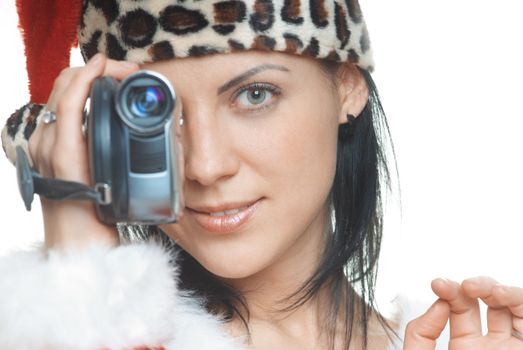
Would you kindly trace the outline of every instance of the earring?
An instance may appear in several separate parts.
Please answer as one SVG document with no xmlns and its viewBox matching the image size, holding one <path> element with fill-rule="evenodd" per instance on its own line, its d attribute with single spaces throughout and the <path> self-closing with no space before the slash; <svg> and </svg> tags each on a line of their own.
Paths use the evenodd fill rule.
<svg viewBox="0 0 523 350">
<path fill-rule="evenodd" d="M 180 115 L 179 122 L 179 126 L 182 127 L 183 127 L 184 123 L 184 116 L 182 115 Z"/>
<path fill-rule="evenodd" d="M 354 126 L 356 118 L 355 116 L 351 114 L 347 114 L 346 116 L 348 124 L 347 131 L 347 133 L 349 137 L 353 135 L 354 131 Z"/>
</svg>

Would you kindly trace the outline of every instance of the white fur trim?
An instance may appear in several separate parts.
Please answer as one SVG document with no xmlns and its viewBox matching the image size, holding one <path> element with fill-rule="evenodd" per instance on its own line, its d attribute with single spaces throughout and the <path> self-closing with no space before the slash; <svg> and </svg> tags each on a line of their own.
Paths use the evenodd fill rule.
<svg viewBox="0 0 523 350">
<path fill-rule="evenodd" d="M 173 341 L 166 344 L 166 349 L 171 350 L 241 350 L 245 349 L 240 344 L 240 339 L 234 339 L 221 329 L 220 322 L 217 318 L 208 313 L 198 304 L 197 300 L 189 298 L 179 298 L 177 305 L 177 315 L 173 335 Z"/>
<path fill-rule="evenodd" d="M 190 349 L 239 349 L 220 327 L 220 323 L 201 308 L 196 300 L 180 297 L 177 292 L 174 268 L 169 263 L 170 255 L 161 247 L 155 244 L 134 244 L 111 249 L 95 247 L 81 251 L 52 251 L 45 255 L 42 251 L 18 252 L 0 259 L 0 342 L 2 349 L 32 350 L 47 349 L 59 350 L 64 349 L 95 350 L 104 348 L 114 350 L 145 346 L 152 347 L 162 345 L 167 349 L 185 350 Z"/>
</svg>

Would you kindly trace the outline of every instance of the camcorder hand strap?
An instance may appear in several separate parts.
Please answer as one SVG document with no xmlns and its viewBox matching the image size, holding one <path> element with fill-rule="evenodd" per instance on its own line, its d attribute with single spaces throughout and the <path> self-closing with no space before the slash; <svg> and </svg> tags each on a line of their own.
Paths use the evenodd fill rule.
<svg viewBox="0 0 523 350">
<path fill-rule="evenodd" d="M 102 192 L 80 183 L 49 178 L 45 178 L 30 168 L 29 162 L 26 154 L 22 147 L 18 146 L 16 149 L 16 159 L 17 177 L 19 189 L 26 208 L 30 212 L 31 206 L 35 193 L 50 199 L 57 200 L 90 200 L 100 204 L 108 204 Z"/>
</svg>

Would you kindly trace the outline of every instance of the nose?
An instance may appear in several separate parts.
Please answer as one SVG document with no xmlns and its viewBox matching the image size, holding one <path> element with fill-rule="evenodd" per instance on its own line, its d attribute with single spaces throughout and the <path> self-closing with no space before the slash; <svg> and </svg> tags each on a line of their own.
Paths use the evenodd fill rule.
<svg viewBox="0 0 523 350">
<path fill-rule="evenodd" d="M 224 124 L 224 121 L 214 116 L 212 111 L 198 111 L 193 110 L 191 114 L 188 111 L 183 129 L 183 134 L 185 154 L 185 174 L 186 180 L 194 181 L 203 186 L 210 186 L 221 180 L 229 178 L 235 175 L 239 168 L 239 160 L 234 149 L 234 138 Z"/>
</svg>

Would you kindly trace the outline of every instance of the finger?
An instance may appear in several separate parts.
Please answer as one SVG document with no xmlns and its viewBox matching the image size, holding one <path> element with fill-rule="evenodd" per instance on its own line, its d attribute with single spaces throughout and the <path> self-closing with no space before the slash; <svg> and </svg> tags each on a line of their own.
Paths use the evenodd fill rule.
<svg viewBox="0 0 523 350">
<path fill-rule="evenodd" d="M 122 79 L 132 73 L 139 69 L 138 65 L 128 62 L 122 62 L 111 60 L 107 60 L 105 56 L 101 54 L 97 54 L 81 69 L 71 78 L 69 84 L 60 99 L 58 103 L 56 111 L 59 117 L 57 120 L 57 134 L 66 147 L 70 145 L 70 142 L 77 140 L 81 133 L 81 128 L 82 118 L 85 102 L 90 92 L 92 82 L 97 78 L 103 75 L 108 75 L 118 79 Z"/>
<path fill-rule="evenodd" d="M 450 307 L 448 303 L 442 300 L 438 300 L 428 309 L 426 313 L 409 323 L 406 329 L 404 344 L 404 350 L 434 350 L 436 345 L 436 341 L 440 336 L 445 326 L 450 315 Z"/>
<path fill-rule="evenodd" d="M 40 145 L 41 141 L 45 141 L 49 140 L 49 136 L 43 136 L 46 130 L 52 129 L 51 125 L 43 125 L 41 115 L 37 121 L 36 127 L 28 139 L 28 145 L 29 157 L 31 166 L 45 176 L 50 176 L 48 175 L 44 175 L 43 167 L 45 167 L 45 164 L 39 164 L 42 159 L 41 155 L 44 153 Z M 56 111 L 56 103 L 57 96 L 61 96 L 67 87 L 72 77 L 79 68 L 68 68 L 61 71 L 59 75 L 54 81 L 53 88 L 47 101 L 45 108 L 50 111 Z M 47 171 L 46 174 L 50 174 Z"/>
<path fill-rule="evenodd" d="M 68 88 L 72 80 L 75 76 L 83 67 L 74 67 L 70 68 L 64 69 L 56 79 L 54 84 L 46 106 L 50 111 L 56 111 L 56 106 L 58 102 Z M 106 59 L 102 75 L 105 76 L 111 76 L 118 80 L 122 80 L 130 74 L 137 71 L 139 67 L 136 63 L 124 61 L 118 61 L 110 59 Z"/>
<path fill-rule="evenodd" d="M 80 164 L 87 164 L 87 151 L 82 131 L 83 113 L 85 102 L 90 92 L 91 86 L 95 79 L 107 73 L 118 79 L 130 74 L 139 68 L 136 64 L 127 63 L 108 60 L 102 54 L 97 54 L 88 62 L 86 66 L 76 72 L 71 79 L 69 84 L 57 104 L 56 141 L 54 146 L 57 151 L 57 155 L 53 161 L 53 170 L 56 176 L 68 180 L 73 180 L 88 183 L 89 179 L 88 169 L 84 167 L 71 168 L 70 158 L 63 153 L 63 150 L 69 150 L 77 157 Z"/>
<path fill-rule="evenodd" d="M 86 148 L 82 133 L 82 119 L 85 102 L 87 98 L 92 81 L 103 73 L 106 59 L 103 55 L 97 53 L 86 66 L 76 72 L 71 79 L 67 88 L 57 103 L 56 111 L 57 115 L 56 128 L 56 137 L 53 149 L 57 150 L 52 160 L 53 166 L 53 171 L 57 177 L 65 180 L 78 181 L 87 183 L 89 178 L 86 170 L 81 167 L 75 168 L 71 167 L 69 155 L 74 154 L 75 159 L 82 164 L 86 164 Z"/>
<path fill-rule="evenodd" d="M 451 312 L 450 315 L 450 338 L 456 338 L 472 336 L 481 336 L 482 334 L 480 314 L 479 304 L 477 299 L 468 297 L 464 292 L 460 284 L 456 282 L 445 279 L 437 279 L 432 282 L 432 289 L 437 296 L 449 303 Z"/>
<path fill-rule="evenodd" d="M 78 67 L 64 69 L 55 81 L 53 88 L 45 108 L 51 111 L 57 112 L 58 107 L 57 106 L 59 101 L 63 99 L 66 91 L 67 91 L 77 87 L 70 86 L 74 79 L 78 79 L 77 75 L 85 68 Z M 129 75 L 139 70 L 139 66 L 133 62 L 119 61 L 104 58 L 102 59 L 103 71 L 101 75 L 110 76 L 118 80 L 122 80 Z M 99 57 L 94 57 L 86 66 L 95 66 Z M 88 82 L 90 88 L 93 78 L 91 78 Z M 97 77 L 101 74 L 97 74 L 93 77 Z M 95 55 L 99 56 L 103 55 Z"/>
<path fill-rule="evenodd" d="M 42 176 L 52 178 L 56 178 L 52 167 L 50 163 L 50 160 L 53 153 L 54 142 L 56 133 L 56 128 L 53 124 L 47 125 L 42 125 L 42 130 L 37 148 L 35 152 L 36 154 L 36 169 Z"/>
<path fill-rule="evenodd" d="M 37 171 L 41 176 L 54 178 L 53 168 L 50 165 L 50 155 L 52 154 L 50 151 L 53 147 L 55 139 L 56 129 L 54 123 L 46 124 L 42 122 L 42 114 L 41 111 L 34 130 L 31 134 L 28 140 L 28 154 L 30 161 L 31 167 Z M 66 90 L 67 85 L 75 71 L 75 69 L 66 69 L 61 72 L 58 78 L 54 81 L 53 89 L 48 100 L 44 108 L 49 111 L 56 111 L 56 101 L 52 101 Z"/>
<path fill-rule="evenodd" d="M 523 332 L 523 289 L 518 287 L 514 287 L 502 285 L 497 284 L 493 289 L 493 295 L 498 299 L 500 303 L 508 308 L 511 312 L 513 317 L 512 319 L 513 325 L 512 323 L 513 328 L 519 331 L 519 332 Z"/>
<path fill-rule="evenodd" d="M 48 124 L 41 122 L 42 116 L 41 110 L 38 110 L 40 114 L 37 121 L 35 130 L 29 135 L 29 138 L 27 144 L 29 158 L 31 167 L 41 174 L 43 176 L 48 177 L 52 177 L 52 173 L 45 155 L 51 154 L 49 152 L 53 145 L 55 132 L 54 123 Z"/>
<path fill-rule="evenodd" d="M 125 61 L 118 61 L 110 59 L 106 59 L 104 70 L 102 74 L 104 76 L 110 76 L 118 80 L 122 80 L 131 74 L 139 70 L 139 65 L 133 62 Z"/>
<path fill-rule="evenodd" d="M 486 276 L 476 277 L 467 279 L 462 282 L 462 286 L 465 294 L 471 298 L 480 298 L 489 306 L 498 308 L 503 307 L 499 302 L 492 293 L 493 289 L 495 285 L 500 284 L 495 280 Z"/>
<path fill-rule="evenodd" d="M 67 68 L 61 71 L 58 77 L 54 80 L 53 88 L 50 94 L 46 104 L 46 109 L 55 112 L 56 110 L 56 106 L 58 102 L 60 97 L 63 95 L 70 83 L 75 74 L 82 68 L 76 67 L 74 68 Z"/>
<path fill-rule="evenodd" d="M 487 316 L 487 320 L 488 332 L 491 334 L 498 334 L 503 337 L 510 337 L 512 328 L 512 319 L 513 319 L 511 311 L 499 300 L 498 296 L 493 293 L 494 287 L 499 284 L 497 281 L 489 277 L 482 276 L 468 279 L 462 282 L 462 286 L 465 293 L 471 298 L 481 298 L 486 305 L 488 305 Z"/>
<path fill-rule="evenodd" d="M 493 294 L 499 301 L 501 305 L 508 307 L 512 311 L 513 315 L 518 317 L 523 318 L 523 289 L 518 287 L 507 286 L 498 284 L 493 287 Z"/>
</svg>

